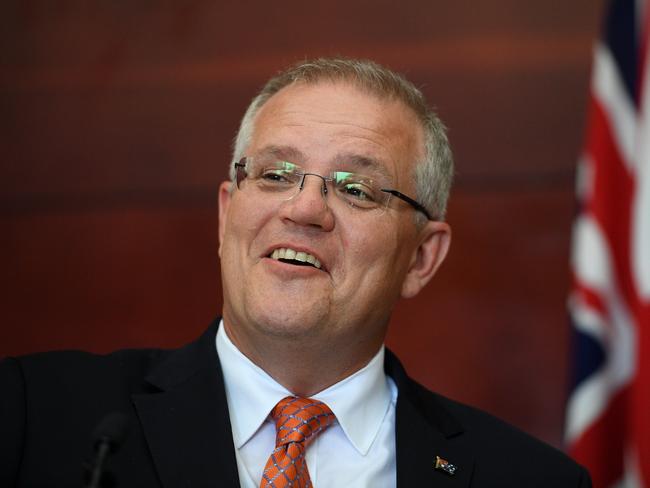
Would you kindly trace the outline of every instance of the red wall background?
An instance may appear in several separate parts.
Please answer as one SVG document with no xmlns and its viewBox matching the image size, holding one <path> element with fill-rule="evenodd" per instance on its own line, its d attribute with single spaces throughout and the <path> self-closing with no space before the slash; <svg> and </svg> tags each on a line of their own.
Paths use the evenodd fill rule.
<svg viewBox="0 0 650 488">
<path fill-rule="evenodd" d="M 103 352 L 119 347 L 147 345 L 175 346 L 196 337 L 221 308 L 216 223 L 216 184 L 225 177 L 231 140 L 249 99 L 271 74 L 297 59 L 322 55 L 370 57 L 408 75 L 424 91 L 448 125 L 457 163 L 457 178 L 448 216 L 454 231 L 451 255 L 434 281 L 419 297 L 398 304 L 387 343 L 401 355 L 409 372 L 432 389 L 483 408 L 556 445 L 560 445 L 564 403 L 568 384 L 569 334 L 565 310 L 575 162 L 580 151 L 592 45 L 598 29 L 604 1 L 509 0 L 434 2 L 429 0 L 297 2 L 140 1 L 136 2 L 7 0 L 0 4 L 0 251 L 3 277 L 0 292 L 0 355 L 64 348 L 80 348 Z"/>
</svg>

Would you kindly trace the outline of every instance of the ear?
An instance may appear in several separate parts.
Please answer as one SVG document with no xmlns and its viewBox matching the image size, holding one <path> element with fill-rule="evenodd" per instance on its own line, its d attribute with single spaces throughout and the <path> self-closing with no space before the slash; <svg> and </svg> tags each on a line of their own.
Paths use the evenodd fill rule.
<svg viewBox="0 0 650 488">
<path fill-rule="evenodd" d="M 402 285 L 401 296 L 404 298 L 410 298 L 418 294 L 421 290 L 432 278 L 446 257 L 451 241 L 451 227 L 445 222 L 428 221 L 420 231 L 420 237 L 419 244 L 413 254 L 409 269 Z"/>
<path fill-rule="evenodd" d="M 219 255 L 221 258 L 221 249 L 226 229 L 227 215 L 229 206 L 232 196 L 232 187 L 233 183 L 230 181 L 223 181 L 219 187 L 218 202 L 219 206 L 218 213 L 218 227 L 219 249 Z"/>
</svg>

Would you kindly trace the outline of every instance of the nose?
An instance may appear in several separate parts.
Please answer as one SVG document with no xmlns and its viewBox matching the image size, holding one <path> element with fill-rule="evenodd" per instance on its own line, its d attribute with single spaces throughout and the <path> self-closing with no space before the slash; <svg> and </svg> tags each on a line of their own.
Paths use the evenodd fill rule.
<svg viewBox="0 0 650 488">
<path fill-rule="evenodd" d="M 328 190 L 325 178 L 317 174 L 310 173 L 306 173 L 297 189 L 297 193 L 290 199 L 283 203 L 280 210 L 280 216 L 283 218 L 301 225 L 316 227 L 326 231 L 332 230 L 334 226 L 334 217 L 327 201 Z"/>
</svg>

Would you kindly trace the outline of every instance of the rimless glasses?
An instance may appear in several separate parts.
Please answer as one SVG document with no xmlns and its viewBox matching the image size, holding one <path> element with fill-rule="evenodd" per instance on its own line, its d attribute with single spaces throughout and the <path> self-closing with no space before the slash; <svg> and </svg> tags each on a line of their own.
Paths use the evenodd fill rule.
<svg viewBox="0 0 650 488">
<path fill-rule="evenodd" d="M 330 183 L 335 196 L 353 208 L 362 209 L 381 209 L 386 208 L 392 195 L 404 201 L 425 215 L 427 219 L 432 220 L 431 215 L 424 206 L 413 199 L 394 189 L 382 188 L 378 182 L 366 176 L 346 171 L 333 171 L 327 176 L 307 172 L 298 165 L 287 161 L 262 158 L 245 157 L 235 164 L 237 189 L 243 189 L 247 180 L 260 192 L 269 195 L 281 195 L 286 200 L 290 199 L 303 189 L 306 176 L 315 176 L 323 180 L 322 190 L 323 196 L 328 194 L 328 183 Z"/>
</svg>

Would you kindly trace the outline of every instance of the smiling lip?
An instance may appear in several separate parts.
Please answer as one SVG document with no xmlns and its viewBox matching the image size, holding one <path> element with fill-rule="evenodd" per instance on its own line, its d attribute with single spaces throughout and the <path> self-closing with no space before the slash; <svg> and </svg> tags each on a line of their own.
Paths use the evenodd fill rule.
<svg viewBox="0 0 650 488">
<path fill-rule="evenodd" d="M 289 247 L 277 247 L 267 255 L 268 258 L 298 265 L 312 266 L 318 269 L 322 269 L 322 265 L 319 259 L 314 255 L 306 251 L 299 250 Z"/>
</svg>

